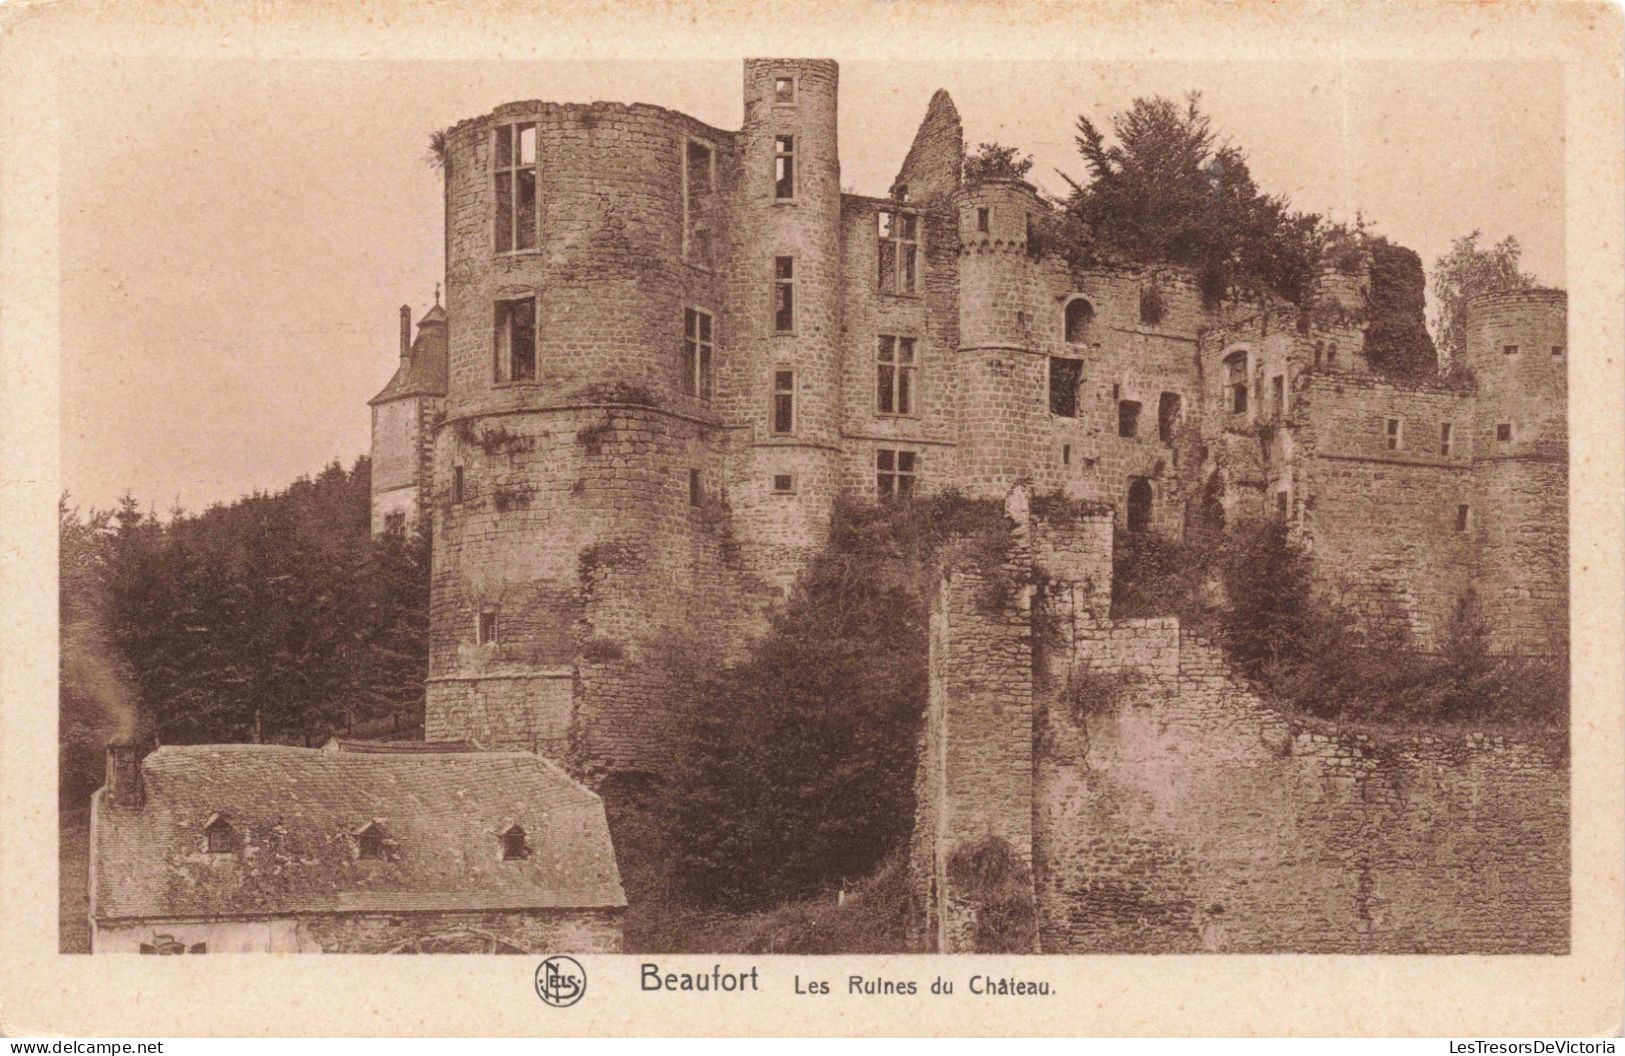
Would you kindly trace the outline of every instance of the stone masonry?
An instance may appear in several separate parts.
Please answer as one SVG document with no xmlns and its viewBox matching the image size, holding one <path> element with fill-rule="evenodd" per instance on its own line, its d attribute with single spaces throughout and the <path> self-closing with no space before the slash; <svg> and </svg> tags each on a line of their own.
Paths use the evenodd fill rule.
<svg viewBox="0 0 1625 1056">
<path fill-rule="evenodd" d="M 1044 536 L 1089 539 L 1091 516 L 1063 526 L 1027 514 L 1022 486 L 1011 495 L 1012 565 L 1042 586 L 991 612 L 977 596 L 975 567 L 948 567 L 932 608 L 929 699 L 916 778 L 917 815 L 910 857 L 917 939 L 928 950 L 971 953 L 977 904 L 955 885 L 946 865 L 958 847 L 987 835 L 999 836 L 1031 867 L 1038 948 L 1041 952 L 1565 953 L 1569 943 L 1567 750 L 1562 735 L 1518 738 L 1486 733 L 1406 732 L 1345 726 L 1275 711 L 1233 675 L 1218 648 L 1182 631 L 1176 618 L 1112 621 L 1099 610 L 1075 604 L 1080 571 L 1044 561 Z M 1117 684 L 1117 700 L 1079 707 L 1060 691 L 1081 674 Z"/>
<path fill-rule="evenodd" d="M 1120 526 L 1179 535 L 1199 510 L 1233 519 L 1279 515 L 1315 554 L 1321 574 L 1369 613 L 1429 645 L 1472 587 L 1501 650 L 1548 653 L 1563 648 L 1566 613 L 1566 304 L 1559 290 L 1497 295 L 1470 306 L 1465 383 L 1401 383 L 1371 372 L 1363 349 L 1370 257 L 1347 253 L 1320 277 L 1307 306 L 1204 296 L 1192 275 L 1172 266 L 1074 267 L 1041 244 L 1048 204 L 1022 180 L 964 181 L 962 129 L 952 99 L 938 91 L 892 185 L 879 197 L 842 193 L 837 149 L 838 67 L 829 60 L 754 59 L 744 62 L 742 127 L 727 131 L 649 104 L 510 102 L 444 133 L 446 302 L 374 405 L 375 529 L 397 511 L 419 508 L 432 524 L 433 558 L 427 736 L 541 750 L 587 773 L 665 770 L 671 737 L 652 657 L 669 643 L 700 642 L 724 657 L 740 652 L 823 540 L 835 501 L 956 488 L 974 497 L 1002 497 L 1014 483 L 1111 508 Z M 1109 595 L 1109 570 L 1090 586 Z"/>
</svg>

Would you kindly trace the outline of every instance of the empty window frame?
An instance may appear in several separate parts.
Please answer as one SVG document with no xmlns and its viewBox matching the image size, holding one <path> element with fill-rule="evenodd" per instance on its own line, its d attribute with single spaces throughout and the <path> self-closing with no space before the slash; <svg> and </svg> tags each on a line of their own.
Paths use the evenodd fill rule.
<svg viewBox="0 0 1625 1056">
<path fill-rule="evenodd" d="M 465 471 L 462 465 L 453 466 L 451 488 L 451 503 L 463 503 L 465 496 Z"/>
<path fill-rule="evenodd" d="M 1453 442 L 1453 423 L 1446 422 L 1440 424 L 1439 441 L 1439 453 L 1441 457 L 1447 457 L 1452 454 Z"/>
<path fill-rule="evenodd" d="M 1495 428 L 1495 437 L 1497 442 L 1508 443 L 1513 440 L 1513 425 L 1509 422 L 1503 422 L 1497 424 Z"/>
<path fill-rule="evenodd" d="M 402 511 L 394 511 L 385 515 L 385 533 L 393 537 L 405 537 L 406 514 Z"/>
<path fill-rule="evenodd" d="M 503 253 L 535 249 L 538 243 L 537 173 L 537 129 L 534 122 L 498 125 L 493 131 L 492 167 L 495 201 L 494 224 L 494 244 L 496 252 Z"/>
<path fill-rule="evenodd" d="M 1082 379 L 1083 362 L 1079 359 L 1064 357 L 1049 357 L 1049 407 L 1051 415 L 1073 418 L 1078 417 L 1078 392 Z"/>
<path fill-rule="evenodd" d="M 796 303 L 795 288 L 796 275 L 795 260 L 794 256 L 775 256 L 774 261 L 774 331 L 781 333 L 794 332 Z"/>
<path fill-rule="evenodd" d="M 1278 419 L 1284 417 L 1286 408 L 1285 401 L 1285 380 L 1284 375 L 1274 375 L 1271 380 L 1271 389 L 1272 411 L 1273 416 Z"/>
<path fill-rule="evenodd" d="M 497 644 L 499 637 L 499 624 L 497 611 L 493 608 L 484 608 L 477 614 L 476 639 L 478 645 L 492 645 Z"/>
<path fill-rule="evenodd" d="M 775 135 L 774 140 L 774 195 L 777 200 L 793 200 L 796 196 L 796 139 L 794 135 Z"/>
<path fill-rule="evenodd" d="M 1232 413 L 1244 413 L 1248 410 L 1247 355 L 1243 352 L 1234 354 L 1225 361 L 1229 390 L 1229 408 Z"/>
<path fill-rule="evenodd" d="M 1468 533 L 1471 526 L 1471 510 L 1469 504 L 1458 504 L 1456 508 L 1454 527 L 1457 533 Z"/>
<path fill-rule="evenodd" d="M 771 432 L 776 435 L 785 435 L 794 433 L 796 426 L 796 376 L 794 370 L 774 370 L 773 375 L 773 384 L 771 418 Z"/>
<path fill-rule="evenodd" d="M 1088 344 L 1090 339 L 1094 312 L 1092 304 L 1084 298 L 1075 298 L 1067 303 L 1064 313 L 1064 338 L 1068 344 Z"/>
<path fill-rule="evenodd" d="M 1127 503 L 1127 527 L 1129 531 L 1139 532 L 1148 528 L 1151 524 L 1153 505 L 1153 494 L 1150 482 L 1143 478 L 1132 478 L 1128 492 Z"/>
<path fill-rule="evenodd" d="M 878 213 L 878 274 L 879 290 L 883 293 L 913 295 L 918 291 L 919 226 L 918 216 L 914 213 L 891 209 L 881 209 Z"/>
<path fill-rule="evenodd" d="M 1182 411 L 1182 398 L 1178 393 L 1164 392 L 1159 395 L 1158 410 L 1158 439 L 1164 443 L 1170 443 L 1181 419 Z"/>
<path fill-rule="evenodd" d="M 1141 402 L 1131 400 L 1121 400 L 1118 405 L 1118 435 L 1122 438 L 1136 438 L 1138 434 L 1138 427 L 1141 409 Z"/>
<path fill-rule="evenodd" d="M 493 317 L 494 353 L 496 380 L 501 383 L 534 381 L 536 377 L 536 304 L 534 296 L 495 301 Z"/>
<path fill-rule="evenodd" d="M 1402 421 L 1397 418 L 1385 418 L 1384 423 L 1384 446 L 1387 451 L 1399 451 L 1402 443 Z"/>
<path fill-rule="evenodd" d="M 684 185 L 684 208 L 683 251 L 686 260 L 707 268 L 712 265 L 711 242 L 711 211 L 712 193 L 715 189 L 715 157 L 713 149 L 708 144 L 695 140 L 687 140 L 684 153 L 683 181 Z"/>
<path fill-rule="evenodd" d="M 876 458 L 877 482 L 877 494 L 882 499 L 908 499 L 914 494 L 917 476 L 917 454 L 911 451 L 888 449 L 878 449 Z"/>
<path fill-rule="evenodd" d="M 1504 344 L 1502 350 L 1504 355 L 1516 355 L 1519 351 L 1520 346 L 1517 344 Z"/>
<path fill-rule="evenodd" d="M 705 400 L 713 399 L 713 363 L 714 355 L 713 322 L 711 314 L 700 309 L 690 308 L 685 310 L 684 331 L 683 389 L 686 394 Z"/>
<path fill-rule="evenodd" d="M 792 75 L 778 75 L 773 78 L 773 101 L 775 105 L 794 105 L 796 101 L 796 78 Z"/>
<path fill-rule="evenodd" d="M 793 494 L 795 490 L 795 479 L 793 474 L 773 474 L 771 485 L 773 494 Z"/>
<path fill-rule="evenodd" d="M 911 415 L 915 413 L 917 365 L 916 352 L 916 338 L 907 336 L 879 335 L 877 351 L 877 413 L 885 415 Z"/>
<path fill-rule="evenodd" d="M 990 232 L 990 207 L 977 207 L 976 212 L 976 232 L 985 234 Z"/>
</svg>

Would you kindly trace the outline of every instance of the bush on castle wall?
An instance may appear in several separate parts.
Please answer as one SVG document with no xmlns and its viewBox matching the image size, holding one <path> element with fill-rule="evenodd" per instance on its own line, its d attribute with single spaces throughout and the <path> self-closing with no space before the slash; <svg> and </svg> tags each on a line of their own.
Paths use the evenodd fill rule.
<svg viewBox="0 0 1625 1056">
<path fill-rule="evenodd" d="M 684 674 L 691 739 L 671 788 L 677 885 L 693 901 L 749 906 L 803 896 L 867 874 L 906 842 L 913 816 L 914 752 L 927 689 L 927 627 L 930 595 L 941 560 L 965 560 L 985 570 L 992 594 L 1015 589 L 1006 567 L 1011 535 L 1001 503 L 970 500 L 950 492 L 881 506 L 842 502 L 835 511 L 829 545 L 809 565 L 786 604 L 742 662 Z"/>
<path fill-rule="evenodd" d="M 1218 536 L 1183 543 L 1150 533 L 1119 533 L 1114 558 L 1113 617 L 1178 616 L 1185 628 L 1216 637 L 1235 667 L 1266 696 L 1296 710 L 1323 717 L 1401 723 L 1455 723 L 1482 726 L 1564 726 L 1568 709 L 1568 658 L 1504 656 L 1490 654 L 1488 630 L 1475 597 L 1466 595 L 1433 652 L 1422 652 L 1395 620 L 1374 628 L 1316 583 L 1309 556 L 1278 522 L 1237 524 Z"/>
<path fill-rule="evenodd" d="M 958 845 L 947 859 L 947 874 L 953 890 L 969 899 L 975 917 L 971 935 L 975 953 L 1029 953 L 1035 950 L 1037 918 L 1030 870 L 1006 840 L 990 833 L 978 839 Z"/>
</svg>

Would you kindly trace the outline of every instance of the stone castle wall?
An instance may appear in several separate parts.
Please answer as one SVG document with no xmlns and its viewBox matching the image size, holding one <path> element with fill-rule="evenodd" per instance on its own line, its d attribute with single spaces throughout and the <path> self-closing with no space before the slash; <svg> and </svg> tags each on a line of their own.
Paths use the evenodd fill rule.
<svg viewBox="0 0 1625 1056">
<path fill-rule="evenodd" d="M 888 198 L 840 192 L 837 67 L 832 61 L 762 59 L 744 64 L 742 128 L 728 132 L 653 105 L 513 103 L 448 130 L 445 155 L 449 388 L 442 418 L 424 419 L 433 444 L 434 557 L 428 727 L 435 733 L 566 752 L 582 766 L 659 769 L 671 722 L 650 657 L 658 641 L 683 632 L 736 656 L 824 541 L 836 500 L 877 498 L 879 459 L 912 455 L 915 489 L 1001 497 L 1013 483 L 1111 506 L 1125 524 L 1135 494 L 1149 528 L 1179 537 L 1199 503 L 1234 521 L 1280 509 L 1362 608 L 1430 642 L 1474 581 L 1505 648 L 1523 648 L 1563 618 L 1562 296 L 1540 290 L 1476 304 L 1467 325 L 1477 396 L 1376 380 L 1358 354 L 1370 261 L 1322 275 L 1307 313 L 1278 304 L 1206 303 L 1194 275 L 1175 267 L 1073 268 L 1046 245 L 1048 206 L 1019 179 L 962 184 L 963 135 L 951 100 L 937 93 Z M 497 252 L 492 164 L 496 130 L 519 121 L 536 125 L 539 237 L 533 250 Z M 536 378 L 499 381 L 493 333 L 497 301 L 536 298 Z M 885 292 L 878 281 L 881 214 L 902 209 L 918 222 L 917 289 Z M 913 404 L 907 413 L 883 414 L 877 395 L 877 346 L 882 335 L 915 341 Z M 711 392 L 685 378 L 685 312 L 711 317 Z M 1080 364 L 1075 414 L 1051 413 L 1051 362 Z M 787 330 L 774 318 L 778 259 L 793 261 L 795 312 Z M 794 138 L 796 194 L 774 193 L 776 146 Z M 1249 409 L 1233 411 L 1226 359 L 1244 353 Z M 775 387 L 792 374 L 795 416 L 788 430 L 774 427 Z M 478 644 L 479 611 L 498 609 L 502 642 Z M 1448 458 L 1427 447 L 1445 417 L 1460 424 Z M 1386 453 L 1381 430 L 1390 415 L 1405 420 L 1404 448 Z M 1070 304 L 1088 304 L 1086 324 L 1067 333 Z M 1493 442 L 1495 421 L 1515 418 L 1513 439 Z M 1460 504 L 1470 506 L 1469 530 L 1453 531 Z"/>
<path fill-rule="evenodd" d="M 1048 710 L 1044 717 L 1065 727 L 1055 752 L 1037 759 L 1034 832 L 1042 945 L 1049 952 L 1564 953 L 1569 941 L 1567 758 L 1557 738 L 1527 740 L 1490 734 L 1365 731 L 1275 713 L 1234 678 L 1217 649 L 1171 626 L 1138 655 L 1089 648 L 1096 672 L 1136 671 L 1117 710 L 1073 721 L 1064 711 Z M 1169 648 L 1177 655 L 1177 679 L 1143 677 L 1148 669 L 1165 674 Z"/>
<path fill-rule="evenodd" d="M 1217 647 L 1186 633 L 1173 618 L 1116 621 L 1080 618 L 1068 590 L 1051 588 L 997 613 L 968 603 L 948 577 L 932 611 L 931 684 L 916 786 L 919 812 L 911 852 L 920 939 L 938 951 L 972 950 L 975 907 L 943 867 L 960 845 L 992 833 L 1032 863 L 1039 946 L 1044 952 L 1562 953 L 1569 943 L 1567 754 L 1561 734 L 1513 736 L 1475 732 L 1368 730 L 1283 713 L 1266 705 L 1231 670 Z M 1036 561 L 1015 498 L 1016 560 Z M 1039 520 L 1029 538 L 1041 539 L 1049 526 Z"/>
</svg>

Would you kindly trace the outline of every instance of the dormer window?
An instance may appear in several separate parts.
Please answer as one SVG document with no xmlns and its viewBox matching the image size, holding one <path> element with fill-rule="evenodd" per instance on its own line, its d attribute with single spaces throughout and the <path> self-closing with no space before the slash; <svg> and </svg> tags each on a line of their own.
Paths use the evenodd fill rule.
<svg viewBox="0 0 1625 1056">
<path fill-rule="evenodd" d="M 384 834 L 381 826 L 376 822 L 370 822 L 355 833 L 357 858 L 367 860 L 381 860 L 385 858 L 384 847 Z"/>
<path fill-rule="evenodd" d="M 521 860 L 530 857 L 530 851 L 525 830 L 521 826 L 514 824 L 500 834 L 500 851 L 502 860 Z"/>
<path fill-rule="evenodd" d="M 205 847 L 209 854 L 231 854 L 237 849 L 237 837 L 234 829 L 224 817 L 217 814 L 204 826 Z"/>
</svg>

